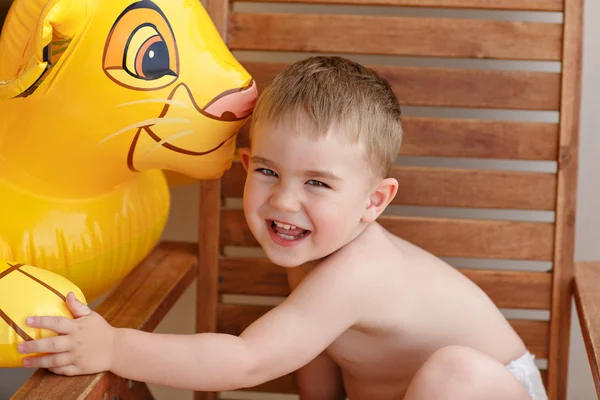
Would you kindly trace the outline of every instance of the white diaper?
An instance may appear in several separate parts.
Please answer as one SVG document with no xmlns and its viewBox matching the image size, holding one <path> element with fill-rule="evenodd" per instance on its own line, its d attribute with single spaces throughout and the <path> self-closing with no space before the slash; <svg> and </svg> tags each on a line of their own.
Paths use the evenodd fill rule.
<svg viewBox="0 0 600 400">
<path fill-rule="evenodd" d="M 530 352 L 526 352 L 524 355 L 517 359 L 510 362 L 507 366 L 508 370 L 513 374 L 526 389 L 533 400 L 546 400 L 548 399 L 544 385 L 541 376 L 540 372 L 534 361 L 535 357 Z"/>
</svg>

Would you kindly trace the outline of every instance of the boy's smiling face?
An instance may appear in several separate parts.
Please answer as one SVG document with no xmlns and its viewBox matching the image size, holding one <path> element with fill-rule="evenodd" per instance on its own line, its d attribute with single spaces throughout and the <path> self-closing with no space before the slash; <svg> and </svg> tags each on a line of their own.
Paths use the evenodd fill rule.
<svg viewBox="0 0 600 400">
<path fill-rule="evenodd" d="M 255 126 L 252 135 L 252 148 L 242 151 L 242 162 L 248 172 L 244 193 L 244 210 L 249 227 L 271 261 L 280 266 L 293 267 L 325 257 L 348 243 L 360 233 L 366 224 L 361 223 L 370 202 L 370 192 L 375 186 L 374 176 L 365 154 L 364 146 L 352 143 L 340 133 L 333 131 L 317 138 L 311 135 L 295 132 L 295 127 L 285 124 Z"/>
</svg>

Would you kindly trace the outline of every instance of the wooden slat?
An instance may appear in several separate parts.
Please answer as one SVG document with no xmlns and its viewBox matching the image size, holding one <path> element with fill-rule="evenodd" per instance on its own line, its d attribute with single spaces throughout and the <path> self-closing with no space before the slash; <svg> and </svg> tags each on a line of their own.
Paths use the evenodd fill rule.
<svg viewBox="0 0 600 400">
<path fill-rule="evenodd" d="M 542 110 L 558 110 L 560 95 L 560 73 L 499 70 L 433 68 L 419 67 L 392 67 L 367 65 L 389 82 L 401 106 L 423 106 L 507 109 Z M 257 82 L 260 91 L 273 76 L 285 69 L 289 63 L 243 62 L 244 66 Z"/>
<path fill-rule="evenodd" d="M 539 210 L 553 210 L 555 205 L 556 189 L 555 174 L 543 173 L 479 170 L 427 168 L 417 167 L 395 167 L 391 175 L 399 181 L 399 190 L 393 204 L 430 206 L 516 209 Z"/>
<path fill-rule="evenodd" d="M 118 285 L 96 309 L 112 326 L 153 331 L 195 277 L 195 269 L 197 258 L 195 244 L 166 242 L 158 245 L 146 259 L 121 281 Z M 58 376 L 40 368 L 15 394 L 12 400 L 49 399 L 100 399 L 102 394 L 110 387 L 111 373 L 104 373 L 72 377 Z"/>
<path fill-rule="evenodd" d="M 197 286 L 197 322 L 196 326 L 197 332 L 214 332 L 216 328 L 216 306 L 217 302 L 219 243 L 215 233 L 219 231 L 220 222 L 219 218 L 221 185 L 219 180 L 207 180 L 200 183 L 199 219 L 199 241 L 198 245 L 199 259 L 199 264 Z"/>
<path fill-rule="evenodd" d="M 391 232 L 440 257 L 464 257 L 531 260 L 548 261 L 552 260 L 554 227 L 552 223 L 505 221 L 441 218 L 425 218 L 385 216 L 379 219 L 379 223 Z M 242 210 L 227 209 L 222 212 L 221 229 L 221 246 L 257 246 L 258 244 L 247 226 Z"/>
<path fill-rule="evenodd" d="M 399 181 L 399 191 L 391 204 L 398 205 L 406 205 L 454 207 L 489 208 L 535 210 L 553 210 L 555 205 L 556 189 L 556 175 L 548 173 L 454 169 L 429 168 L 417 167 L 397 167 L 392 168 L 392 176 Z M 232 167 L 223 177 L 223 197 L 242 197 L 246 172 L 240 163 L 234 163 Z"/>
<path fill-rule="evenodd" d="M 554 225 L 550 223 L 519 222 L 511 221 L 496 221 L 457 219 L 440 219 L 397 217 L 386 217 L 380 218 L 379 222 L 392 233 L 405 238 L 409 241 L 442 257 L 465 257 L 511 259 L 521 259 L 547 261 L 552 259 Z"/>
<path fill-rule="evenodd" d="M 4 23 L 5 19 L 8 12 L 11 4 L 12 4 L 12 1 L 8 0 L 0 0 L 0 30 Z"/>
<path fill-rule="evenodd" d="M 219 241 L 215 234 L 219 229 L 220 224 L 219 213 L 221 204 L 221 180 L 203 180 L 200 184 L 198 236 L 198 261 L 199 265 L 197 277 L 196 312 L 196 333 L 216 332 L 216 310 L 218 298 L 218 271 Z M 195 391 L 194 400 L 215 400 L 217 396 L 216 392 L 203 392 Z"/>
<path fill-rule="evenodd" d="M 474 108 L 524 109 L 537 110 L 558 110 L 560 94 L 560 74 L 547 72 L 507 71 L 431 68 L 417 67 L 376 67 L 377 72 L 391 84 L 401 105 L 424 106 L 448 106 Z"/>
<path fill-rule="evenodd" d="M 281 297 L 289 295 L 290 291 L 285 268 L 277 266 L 272 263 L 266 258 L 232 257 L 224 257 L 220 259 L 219 272 L 219 292 L 223 294 L 257 295 L 260 296 L 277 296 Z"/>
<path fill-rule="evenodd" d="M 546 359 L 548 356 L 549 332 L 549 322 L 545 321 L 531 320 L 521 320 L 515 319 L 509 321 L 512 327 L 523 340 L 529 351 L 539 359 Z"/>
<path fill-rule="evenodd" d="M 540 309 L 545 310 L 549 309 L 551 304 L 551 286 L 552 274 L 545 272 L 496 271 L 492 270 L 459 269 L 462 273 L 478 285 L 491 299 L 495 303 L 497 307 L 506 308 Z"/>
<path fill-rule="evenodd" d="M 230 3 L 228 0 L 205 0 L 206 10 L 225 44 L 227 41 L 226 33 L 227 33 L 226 27 L 229 13 Z"/>
<path fill-rule="evenodd" d="M 286 3 L 319 4 L 346 5 L 390 6 L 419 7 L 483 9 L 496 10 L 547 11 L 563 11 L 563 0 L 501 0 L 492 2 L 488 0 L 287 0 Z M 282 0 L 236 0 L 236 2 L 276 2 L 280 3 Z"/>
<path fill-rule="evenodd" d="M 557 190 L 556 232 L 555 236 L 553 298 L 548 375 L 549 381 L 549 399 L 566 400 L 570 339 L 571 311 L 571 300 L 573 289 L 575 234 L 575 216 L 578 180 L 579 128 L 580 119 L 583 24 L 583 0 L 569 0 L 565 2 L 563 61 L 562 69 L 560 123 L 560 153 L 558 165 Z"/>
<path fill-rule="evenodd" d="M 438 118 L 404 117 L 402 121 L 405 133 L 400 151 L 400 155 L 415 156 L 464 157 L 527 160 L 556 160 L 558 155 L 558 125 L 549 123 L 473 120 L 475 119 L 446 119 Z"/>
<path fill-rule="evenodd" d="M 362 54 L 475 58 L 538 60 L 556 61 L 561 59 L 562 25 L 553 23 L 437 18 L 421 18 L 357 15 L 291 14 L 284 13 L 231 13 L 228 28 L 228 44 L 232 50 L 327 52 Z"/>
<path fill-rule="evenodd" d="M 546 370 L 542 370 L 540 371 L 542 379 L 542 380 L 547 391 L 548 389 L 548 371 Z"/>
<path fill-rule="evenodd" d="M 492 300 L 499 308 L 516 308 L 549 310 L 551 305 L 551 273 L 539 272 L 505 271 L 458 268 L 461 272 L 478 285 Z M 230 257 L 225 257 L 220 260 L 219 278 L 220 284 L 219 291 L 223 294 L 232 294 L 270 296 L 286 296 L 290 293 L 285 269 L 273 264 L 266 258 Z"/>
<path fill-rule="evenodd" d="M 577 310 L 593 378 L 598 398 L 600 398 L 600 292 L 598 289 L 600 286 L 600 262 L 580 262 L 576 264 L 574 286 L 575 302 Z"/>
<path fill-rule="evenodd" d="M 221 198 L 220 193 L 221 189 L 220 180 L 212 180 L 210 181 L 201 181 L 200 186 L 198 229 L 199 241 L 198 245 L 199 259 L 199 265 L 197 277 L 196 310 L 196 332 L 214 332 L 216 328 L 216 310 L 218 283 L 218 264 L 219 244 L 214 232 L 219 232 L 219 215 Z M 229 0 L 205 0 L 206 9 L 218 32 L 225 43 L 227 43 L 227 28 L 230 6 Z M 194 400 L 215 400 L 219 397 L 216 392 L 201 391 L 194 391 Z"/>
<path fill-rule="evenodd" d="M 503 121 L 417 117 L 404 116 L 402 120 L 404 131 L 400 154 L 404 156 L 430 156 L 480 158 L 557 161 L 558 155 L 558 124 L 546 123 Z M 245 124 L 240 131 L 237 138 L 237 147 L 249 147 L 248 131 L 250 124 Z"/>
<path fill-rule="evenodd" d="M 271 309 L 271 306 L 230 304 L 219 304 L 217 313 L 218 315 L 218 331 L 233 335 L 240 335 L 244 329 Z M 547 358 L 548 345 L 549 323 L 546 321 L 524 320 L 509 320 L 511 325 L 523 340 L 528 349 L 538 358 L 543 359 Z"/>
</svg>

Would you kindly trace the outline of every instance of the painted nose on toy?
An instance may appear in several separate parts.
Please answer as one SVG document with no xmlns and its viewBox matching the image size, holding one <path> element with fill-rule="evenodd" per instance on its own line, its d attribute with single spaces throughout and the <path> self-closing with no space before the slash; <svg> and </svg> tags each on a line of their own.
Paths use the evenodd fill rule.
<svg viewBox="0 0 600 400">
<path fill-rule="evenodd" d="M 234 121 L 243 119 L 249 116 L 252 112 L 257 99 L 258 94 L 256 84 L 253 80 L 249 86 L 239 89 L 234 89 L 226 91 L 216 97 L 204 108 L 204 112 L 216 119 L 224 121 Z"/>
</svg>

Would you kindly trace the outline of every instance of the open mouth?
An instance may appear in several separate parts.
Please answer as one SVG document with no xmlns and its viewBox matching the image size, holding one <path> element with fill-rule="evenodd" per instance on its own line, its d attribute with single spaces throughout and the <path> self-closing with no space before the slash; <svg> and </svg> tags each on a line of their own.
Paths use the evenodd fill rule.
<svg viewBox="0 0 600 400">
<path fill-rule="evenodd" d="M 286 223 L 278 221 L 272 220 L 266 220 L 267 224 L 273 234 L 285 241 L 290 241 L 290 242 L 299 240 L 309 235 L 312 231 Z"/>
</svg>

